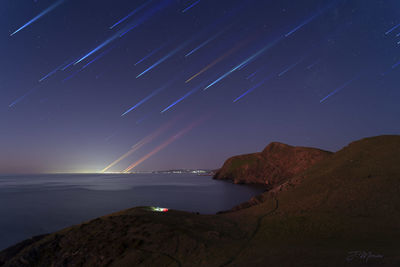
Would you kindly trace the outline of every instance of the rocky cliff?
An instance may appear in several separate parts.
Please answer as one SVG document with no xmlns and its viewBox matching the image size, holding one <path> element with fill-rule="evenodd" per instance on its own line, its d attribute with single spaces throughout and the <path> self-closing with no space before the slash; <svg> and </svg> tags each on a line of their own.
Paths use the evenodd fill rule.
<svg viewBox="0 0 400 267">
<path fill-rule="evenodd" d="M 235 183 L 258 184 L 265 184 L 271 187 L 278 185 L 299 174 L 320 161 L 330 157 L 333 153 L 319 149 L 302 147 L 296 147 L 276 142 L 272 142 L 262 152 L 244 155 L 236 156 L 229 158 L 217 172 L 213 178 L 223 180 L 231 180 Z"/>
</svg>

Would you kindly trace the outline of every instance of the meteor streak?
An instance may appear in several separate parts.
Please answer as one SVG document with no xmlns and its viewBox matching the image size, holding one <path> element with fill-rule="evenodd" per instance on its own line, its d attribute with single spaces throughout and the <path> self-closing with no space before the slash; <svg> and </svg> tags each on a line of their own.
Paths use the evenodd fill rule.
<svg viewBox="0 0 400 267">
<path fill-rule="evenodd" d="M 136 66 L 153 55 L 159 51 L 164 47 L 167 45 L 165 44 L 163 44 L 163 45 L 155 49 L 147 55 L 140 60 L 134 64 Z"/>
<path fill-rule="evenodd" d="M 285 37 L 288 37 L 289 36 L 301 28 L 305 25 L 307 24 L 316 18 L 319 14 L 316 14 L 306 20 L 296 27 L 289 32 L 285 34 Z"/>
<path fill-rule="evenodd" d="M 150 0 L 146 2 L 137 8 L 135 9 L 126 16 L 125 17 L 121 19 L 110 27 L 110 29 L 112 29 L 132 16 L 147 6 L 152 0 Z"/>
<path fill-rule="evenodd" d="M 309 70 L 319 63 L 321 60 L 322 59 L 319 59 L 317 60 L 308 66 L 307 67 L 308 71 Z"/>
<path fill-rule="evenodd" d="M 81 62 L 104 47 L 106 46 L 113 41 L 119 37 L 117 36 L 119 35 L 115 34 L 92 50 L 84 56 L 82 57 L 73 64 L 75 65 Z"/>
<path fill-rule="evenodd" d="M 125 115 L 131 111 L 138 107 L 144 103 L 155 95 L 157 94 L 165 88 L 166 87 L 161 87 L 154 91 L 149 95 L 140 101 L 135 105 L 130 108 L 121 115 L 121 117 Z"/>
<path fill-rule="evenodd" d="M 234 104 L 236 102 L 254 90 L 262 85 L 273 76 L 271 75 L 267 77 L 263 80 L 251 88 L 249 89 L 241 95 L 235 99 L 233 101 Z"/>
<path fill-rule="evenodd" d="M 74 60 L 63 67 L 62 66 L 61 70 L 64 71 L 69 67 L 75 63 L 79 58 L 78 59 L 74 59 Z"/>
<path fill-rule="evenodd" d="M 304 60 L 302 58 L 301 60 L 291 65 L 283 71 L 281 73 L 280 72 L 278 76 L 280 77 L 284 75 L 286 73 L 292 69 Z"/>
<path fill-rule="evenodd" d="M 138 26 L 142 24 L 151 17 L 159 11 L 171 4 L 174 1 L 169 0 L 165 0 L 157 6 L 151 9 L 146 12 L 139 18 L 132 23 L 127 27 L 121 31 L 122 33 L 119 32 L 119 37 L 121 37 Z"/>
<path fill-rule="evenodd" d="M 245 78 L 248 79 L 246 80 L 250 79 L 256 75 L 258 71 L 256 71 L 254 72 Z"/>
<path fill-rule="evenodd" d="M 279 37 L 263 48 L 251 56 L 249 57 L 241 63 L 223 75 L 213 82 L 203 89 L 204 90 L 206 90 L 212 86 L 216 84 L 228 76 L 232 73 L 239 69 L 245 65 L 249 63 L 259 56 L 278 43 L 282 38 L 283 37 Z"/>
<path fill-rule="evenodd" d="M 121 117 L 125 115 L 131 111 L 138 107 L 144 103 L 157 94 L 165 89 L 173 83 L 177 78 L 175 78 L 169 81 L 161 87 L 152 92 L 152 93 L 140 101 L 135 105 L 126 111 L 121 115 Z"/>
<path fill-rule="evenodd" d="M 34 88 L 30 90 L 22 96 L 17 99 L 9 105 L 10 108 L 14 106 L 21 101 L 26 97 L 33 93 L 34 92 L 41 87 L 39 86 L 38 86 L 34 87 Z"/>
<path fill-rule="evenodd" d="M 39 82 L 41 82 L 45 80 L 51 76 L 53 75 L 59 70 L 63 67 L 64 67 L 64 64 L 61 65 L 46 75 L 39 80 Z"/>
<path fill-rule="evenodd" d="M 38 81 L 41 82 L 54 74 L 58 71 L 58 68 L 54 70 L 49 73 L 45 76 Z"/>
<path fill-rule="evenodd" d="M 195 2 L 194 3 L 183 10 L 182 9 L 182 13 L 184 13 L 188 11 L 190 9 L 196 5 L 201 1 L 199 0 Z"/>
<path fill-rule="evenodd" d="M 14 35 L 23 29 L 29 26 L 29 25 L 33 23 L 45 15 L 50 12 L 57 7 L 62 4 L 65 0 L 59 0 L 36 16 L 25 24 L 11 34 L 10 36 L 12 36 Z"/>
<path fill-rule="evenodd" d="M 157 12 L 159 11 L 170 4 L 172 2 L 169 0 L 164 0 L 160 5 L 148 11 L 139 18 L 132 23 L 131 22 L 128 26 L 117 32 L 99 45 L 79 59 L 73 64 L 75 65 L 81 62 L 90 56 L 106 46 L 117 39 L 120 38 L 133 29 L 142 24 L 151 17 Z"/>
<path fill-rule="evenodd" d="M 147 136 L 131 147 L 131 149 L 116 160 L 110 164 L 101 171 L 103 173 L 133 153 L 139 149 L 153 140 L 161 134 L 170 128 L 176 121 L 176 119 L 174 119 L 174 120 L 164 125 L 151 134 Z"/>
<path fill-rule="evenodd" d="M 314 15 L 309 18 L 305 20 L 293 29 L 287 33 L 286 32 L 285 37 L 287 37 L 294 33 L 304 26 L 312 21 L 316 18 L 323 14 L 326 10 L 333 6 L 337 1 L 335 1 L 333 2 L 322 9 L 316 12 Z"/>
<path fill-rule="evenodd" d="M 197 121 L 192 123 L 187 127 L 182 130 L 173 136 L 172 136 L 163 143 L 154 149 L 146 155 L 126 168 L 123 172 L 126 173 L 128 172 L 154 155 L 178 139 L 191 130 L 203 121 L 205 119 L 201 119 Z"/>
<path fill-rule="evenodd" d="M 136 76 L 136 78 L 138 78 L 145 74 L 169 58 L 174 55 L 185 47 L 189 42 L 190 41 L 187 41 L 166 55 L 145 70 L 143 72 Z"/>
<path fill-rule="evenodd" d="M 221 35 L 223 31 L 219 32 L 204 42 L 202 43 L 198 46 L 185 55 L 185 57 L 188 57 L 189 56 L 206 45 L 215 39 L 220 35 Z"/>
<path fill-rule="evenodd" d="M 87 66 L 93 63 L 101 58 L 107 54 L 113 49 L 115 48 L 115 45 L 113 46 L 100 54 L 92 60 L 86 64 L 80 69 L 83 69 L 87 67 Z"/>
<path fill-rule="evenodd" d="M 70 80 L 72 78 L 87 67 L 91 64 L 95 62 L 107 54 L 113 49 L 114 49 L 116 45 L 115 45 L 104 51 L 92 60 L 88 62 L 88 63 L 83 66 L 78 70 L 74 72 L 69 76 L 63 80 L 61 81 L 64 82 Z M 74 63 L 69 63 L 68 65 L 61 69 L 64 70 Z M 97 80 L 97 75 L 96 78 Z"/>
<path fill-rule="evenodd" d="M 81 69 L 78 70 L 74 72 L 69 76 L 62 80 L 62 82 L 65 82 L 71 79 L 75 76 L 80 72 L 83 70 Z"/>
<path fill-rule="evenodd" d="M 250 39 L 248 39 L 240 43 L 232 48 L 227 52 L 212 62 L 197 73 L 191 77 L 187 80 L 184 82 L 187 83 L 189 82 L 206 71 L 221 61 L 235 52 L 249 42 Z"/>
<path fill-rule="evenodd" d="M 347 86 L 355 80 L 359 78 L 359 75 L 356 76 L 350 80 L 345 83 L 341 86 L 336 89 L 329 94 L 327 96 L 320 100 L 320 103 L 322 103 L 327 99 L 337 93 L 341 90 Z"/>
<path fill-rule="evenodd" d="M 204 84 L 204 83 L 196 87 L 188 92 L 182 97 L 177 100 L 160 112 L 163 113 L 167 111 L 174 106 L 186 98 L 191 95 L 205 85 Z"/>
<path fill-rule="evenodd" d="M 398 62 L 393 65 L 392 64 L 392 69 L 394 69 L 400 65 L 400 61 Z"/>
<path fill-rule="evenodd" d="M 396 68 L 400 65 L 400 61 L 399 61 L 390 67 L 392 68 L 387 71 L 381 74 L 383 76 L 388 75 L 390 73 Z"/>
<path fill-rule="evenodd" d="M 137 148 L 133 148 L 119 158 L 113 162 L 101 171 L 101 173 L 102 173 L 106 172 L 109 168 L 113 167 L 113 166 L 121 161 L 130 155 L 137 150 L 135 149 Z"/>
<path fill-rule="evenodd" d="M 400 27 L 400 24 L 398 24 L 396 25 L 387 31 L 386 30 L 385 35 L 388 35 L 389 34 L 393 31 L 399 27 Z"/>
</svg>

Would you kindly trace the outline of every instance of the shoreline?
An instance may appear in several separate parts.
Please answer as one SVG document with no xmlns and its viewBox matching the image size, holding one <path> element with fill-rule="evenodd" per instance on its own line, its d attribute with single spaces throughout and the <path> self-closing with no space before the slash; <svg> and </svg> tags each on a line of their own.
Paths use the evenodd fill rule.
<svg viewBox="0 0 400 267">
<path fill-rule="evenodd" d="M 3 235 L 2 250 L 14 245 L 28 238 L 46 233 L 53 232 L 105 215 L 138 206 L 160 206 L 194 213 L 198 212 L 209 215 L 228 210 L 248 200 L 255 195 L 264 192 L 263 188 L 252 186 L 241 187 L 224 181 L 215 181 L 210 177 L 200 177 L 196 175 L 174 174 L 169 175 L 159 174 L 153 176 L 161 183 L 154 184 L 138 185 L 124 189 L 109 190 L 67 186 L 44 188 L 38 185 L 33 188 L 29 187 L 12 189 L 1 189 L 2 194 L 0 199 L 6 203 L 15 203 L 1 209 L 11 216 L 0 225 L 4 230 L 8 221 L 12 220 L 16 222 L 9 232 Z M 13 207 L 20 209 L 26 209 L 29 205 L 26 218 L 31 222 L 27 224 L 14 215 Z M 178 181 L 186 181 L 186 177 L 190 178 L 187 185 L 176 185 L 162 180 L 177 177 Z M 200 182 L 199 186 L 192 185 L 190 181 Z M 242 196 L 241 201 L 237 201 L 237 194 Z M 48 200 L 52 200 L 51 204 L 43 206 Z M 145 180 L 147 176 L 137 175 Z M 220 198 L 224 193 L 226 197 Z M 57 176 L 54 180 L 60 180 Z M 14 243 L 6 240 L 14 240 Z M 28 200 L 33 197 L 33 201 Z M 83 207 L 80 202 L 84 203 Z M 80 199 L 80 201 L 73 200 Z"/>
</svg>

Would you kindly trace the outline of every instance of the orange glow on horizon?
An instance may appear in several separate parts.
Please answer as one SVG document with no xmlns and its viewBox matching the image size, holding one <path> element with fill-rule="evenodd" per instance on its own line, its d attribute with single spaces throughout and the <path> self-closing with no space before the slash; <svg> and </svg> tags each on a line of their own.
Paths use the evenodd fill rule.
<svg viewBox="0 0 400 267">
<path fill-rule="evenodd" d="M 119 158 L 110 164 L 101 171 L 101 173 L 103 173 L 133 153 L 139 149 L 153 140 L 168 129 L 175 123 L 177 119 L 172 120 L 172 121 L 165 124 L 154 132 L 150 134 L 131 147 L 131 149 Z"/>
<path fill-rule="evenodd" d="M 172 136 L 163 143 L 157 147 L 137 161 L 132 164 L 123 171 L 125 173 L 129 172 L 131 170 L 160 151 L 191 130 L 198 125 L 203 121 L 204 121 L 204 117 L 203 119 L 199 119 L 198 121 L 192 123 L 187 127 L 182 130 L 176 134 Z"/>
</svg>

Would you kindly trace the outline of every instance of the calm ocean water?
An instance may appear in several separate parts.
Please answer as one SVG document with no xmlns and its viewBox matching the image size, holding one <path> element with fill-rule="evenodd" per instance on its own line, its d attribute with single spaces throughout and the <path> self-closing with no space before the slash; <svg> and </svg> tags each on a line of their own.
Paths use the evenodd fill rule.
<svg viewBox="0 0 400 267">
<path fill-rule="evenodd" d="M 18 176 L 0 176 L 0 250 L 32 236 L 55 231 L 91 219 L 117 211 L 137 206 L 158 206 L 181 210 L 199 212 L 205 214 L 210 214 L 229 209 L 234 206 L 249 199 L 253 196 L 262 192 L 262 188 L 240 185 L 235 185 L 228 182 L 217 181 L 208 176 L 200 176 L 189 174 L 147 174 L 111 175 L 82 174 L 78 175 L 40 175 Z"/>
</svg>

